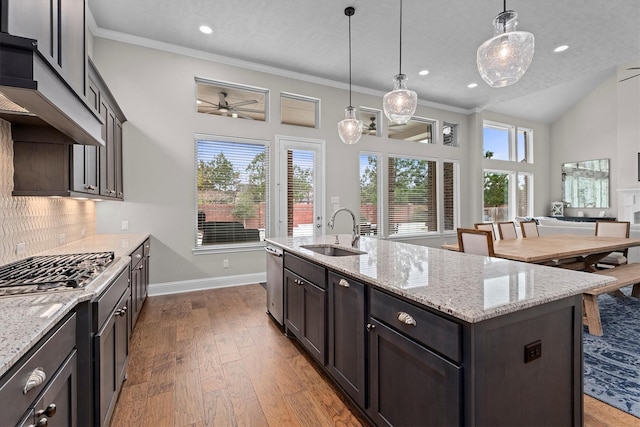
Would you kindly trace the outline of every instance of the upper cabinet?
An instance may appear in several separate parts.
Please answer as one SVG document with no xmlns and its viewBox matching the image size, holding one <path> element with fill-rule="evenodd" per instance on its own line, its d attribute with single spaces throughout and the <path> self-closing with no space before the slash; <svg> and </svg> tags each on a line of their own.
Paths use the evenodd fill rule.
<svg viewBox="0 0 640 427">
<path fill-rule="evenodd" d="M 37 49 L 58 74 L 79 94 L 84 94 L 86 69 L 85 0 L 60 0 L 56 1 L 40 0 L 0 0 L 1 10 L 0 30 L 13 35 L 37 40 Z"/>
</svg>

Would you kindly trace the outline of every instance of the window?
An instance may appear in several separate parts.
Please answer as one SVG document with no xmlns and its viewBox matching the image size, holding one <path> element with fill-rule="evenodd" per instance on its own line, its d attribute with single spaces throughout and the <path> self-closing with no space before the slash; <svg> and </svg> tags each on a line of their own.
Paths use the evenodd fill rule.
<svg viewBox="0 0 640 427">
<path fill-rule="evenodd" d="M 458 221 L 458 200 L 459 178 L 459 163 L 456 161 L 443 161 L 443 211 L 443 231 L 453 231 L 457 229 Z"/>
<path fill-rule="evenodd" d="M 512 173 L 508 173 L 497 171 L 485 171 L 484 176 L 484 205 L 483 220 L 496 222 L 501 221 L 507 221 L 510 219 L 509 208 L 509 184 Z"/>
<path fill-rule="evenodd" d="M 517 217 L 533 216 L 533 175 L 532 171 L 533 155 L 532 130 L 511 125 L 486 121 L 483 124 L 483 154 L 485 159 L 484 182 L 484 192 L 483 217 L 484 221 L 507 221 Z M 499 165 L 492 160 L 502 160 Z"/>
<path fill-rule="evenodd" d="M 388 170 L 388 187 L 389 229 L 388 234 L 398 236 L 437 231 L 437 198 L 436 161 L 424 159 L 395 157 L 390 156 Z"/>
<path fill-rule="evenodd" d="M 532 132 L 530 129 L 518 128 L 517 133 L 516 161 L 520 162 L 533 163 L 533 160 L 531 155 L 532 139 Z"/>
<path fill-rule="evenodd" d="M 458 137 L 457 139 L 458 125 L 456 124 L 448 123 L 443 121 L 442 140 L 444 146 L 458 147 Z"/>
<path fill-rule="evenodd" d="M 483 128 L 483 157 L 491 159 L 508 161 L 511 159 L 510 152 L 510 132 L 513 127 L 487 122 L 485 122 Z"/>
<path fill-rule="evenodd" d="M 360 107 L 358 111 L 358 115 L 359 119 L 363 121 L 363 135 L 381 136 L 379 125 L 380 123 L 381 112 L 382 111 L 366 107 Z"/>
<path fill-rule="evenodd" d="M 254 246 L 264 239 L 268 232 L 267 228 L 269 207 L 268 202 L 268 170 L 269 154 L 267 141 L 247 140 L 205 135 L 196 135 L 196 158 L 197 218 L 196 247 L 205 247 L 213 245 L 235 245 Z"/>
<path fill-rule="evenodd" d="M 315 128 L 319 128 L 320 106 L 320 99 L 282 92 L 280 96 L 281 104 L 281 123 L 305 127 Z"/>
<path fill-rule="evenodd" d="M 517 200 L 516 209 L 516 216 L 523 217 L 528 217 L 533 216 L 532 201 L 533 194 L 532 183 L 532 174 L 528 173 L 518 173 L 517 177 L 516 196 Z"/>
<path fill-rule="evenodd" d="M 218 116 L 260 121 L 268 121 L 268 105 L 269 91 L 265 89 L 232 83 L 205 79 L 197 77 L 195 78 L 197 95 L 196 102 L 196 111 L 200 113 Z"/>
<path fill-rule="evenodd" d="M 362 235 L 374 235 L 380 233 L 380 218 L 379 191 L 380 187 L 379 182 L 381 162 L 379 155 L 366 153 L 360 153 L 360 164 L 360 231 Z"/>
<path fill-rule="evenodd" d="M 413 117 L 405 124 L 400 125 L 392 123 L 388 123 L 388 136 L 390 139 L 394 139 L 419 142 L 424 143 L 433 143 L 433 133 L 436 127 L 436 121 L 424 118 L 417 117 Z"/>
</svg>

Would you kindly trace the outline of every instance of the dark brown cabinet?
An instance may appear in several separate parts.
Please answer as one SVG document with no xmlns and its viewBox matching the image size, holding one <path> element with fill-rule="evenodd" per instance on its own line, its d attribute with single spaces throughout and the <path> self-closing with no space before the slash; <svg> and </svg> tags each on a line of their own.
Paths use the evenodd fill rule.
<svg viewBox="0 0 640 427">
<path fill-rule="evenodd" d="M 391 425 L 401 426 L 406 425 L 451 426 L 461 425 L 462 401 L 462 368 L 448 361 L 427 348 L 420 345 L 398 332 L 371 318 L 369 325 L 370 333 L 370 398 L 369 415 L 378 426 Z"/>
<path fill-rule="evenodd" d="M 22 427 L 44 425 L 51 427 L 73 427 L 79 425 L 77 418 L 77 356 L 75 350 L 64 363 L 60 369 L 44 391 L 39 399 L 34 403 L 33 408 L 25 419 L 19 425 Z"/>
<path fill-rule="evenodd" d="M 365 327 L 366 323 L 365 304 L 365 286 L 357 281 L 329 271 L 328 280 L 328 357 L 327 370 L 334 379 L 353 400 L 361 407 L 365 407 L 366 388 L 366 360 Z"/>
<path fill-rule="evenodd" d="M 0 402 L 2 402 L 2 414 L 0 418 L 2 425 L 35 425 L 39 422 L 43 425 L 73 427 L 78 425 L 78 385 L 76 352 L 76 314 L 70 314 L 60 322 L 8 371 L 0 379 Z"/>
<path fill-rule="evenodd" d="M 85 0 L 67 0 L 49 1 L 1 0 L 2 14 L 7 14 L 1 18 L 1 31 L 14 35 L 37 40 L 38 44 L 37 48 L 41 55 L 60 76 L 79 94 L 84 94 L 86 70 L 85 8 Z"/>
<path fill-rule="evenodd" d="M 116 403 L 122 384 L 125 379 L 129 350 L 130 313 L 129 306 L 131 294 L 129 284 L 130 271 L 127 267 L 109 287 L 94 303 L 94 314 L 98 328 L 93 339 L 94 346 L 93 353 L 94 357 L 93 374 L 94 382 L 93 389 L 94 395 L 93 399 L 95 411 L 94 416 L 94 423 L 98 425 L 108 425 Z"/>
<path fill-rule="evenodd" d="M 137 248 L 131 256 L 131 327 L 134 327 L 147 295 L 148 291 L 149 278 L 148 271 L 150 251 L 150 241 L 147 239 L 142 245 Z"/>
<path fill-rule="evenodd" d="M 285 268 L 284 275 L 285 297 L 285 329 L 296 337 L 312 356 L 318 360 L 323 366 L 326 362 L 326 308 L 327 304 L 326 287 L 326 269 L 285 252 L 284 263 Z"/>
</svg>

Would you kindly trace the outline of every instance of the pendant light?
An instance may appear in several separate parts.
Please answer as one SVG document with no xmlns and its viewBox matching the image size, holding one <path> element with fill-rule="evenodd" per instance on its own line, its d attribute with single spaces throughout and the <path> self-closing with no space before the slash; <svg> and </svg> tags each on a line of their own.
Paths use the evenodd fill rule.
<svg viewBox="0 0 640 427">
<path fill-rule="evenodd" d="M 388 119 L 395 124 L 406 124 L 411 118 L 415 112 L 417 105 L 417 96 L 416 92 L 407 89 L 406 83 L 407 79 L 406 75 L 402 74 L 401 66 L 402 60 L 402 0 L 400 0 L 400 28 L 399 69 L 399 74 L 394 76 L 394 89 L 383 96 L 383 109 Z"/>
<path fill-rule="evenodd" d="M 345 144 L 354 144 L 358 142 L 362 134 L 363 128 L 363 122 L 356 117 L 356 109 L 352 106 L 351 99 L 351 27 L 350 22 L 351 18 L 355 13 L 355 9 L 352 7 L 347 7 L 344 11 L 345 15 L 349 18 L 349 105 L 345 110 L 345 118 L 338 123 L 338 132 L 341 139 Z"/>
<path fill-rule="evenodd" d="M 477 50 L 477 68 L 484 81 L 492 87 L 504 87 L 514 84 L 524 75 L 532 61 L 534 51 L 535 39 L 533 34 L 529 32 L 516 31 L 518 14 L 512 10 L 506 10 L 506 0 L 504 0 L 503 11 L 493 20 L 494 32 L 494 37 L 484 42 Z"/>
</svg>

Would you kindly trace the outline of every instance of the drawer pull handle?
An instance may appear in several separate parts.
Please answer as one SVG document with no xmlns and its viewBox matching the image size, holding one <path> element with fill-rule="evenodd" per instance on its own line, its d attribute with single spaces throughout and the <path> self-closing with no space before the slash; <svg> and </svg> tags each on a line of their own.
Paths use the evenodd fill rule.
<svg viewBox="0 0 640 427">
<path fill-rule="evenodd" d="M 127 307 L 126 306 L 122 307 L 124 308 L 118 309 L 114 312 L 115 316 L 122 316 L 126 315 L 127 309 Z"/>
<path fill-rule="evenodd" d="M 414 318 L 412 316 L 405 312 L 398 312 L 397 315 L 398 320 L 403 323 L 408 325 L 415 326 L 416 326 L 416 322 Z"/>
<path fill-rule="evenodd" d="M 295 283 L 298 285 L 304 285 L 304 282 L 301 280 L 295 279 L 294 282 Z"/>
<path fill-rule="evenodd" d="M 141 259 L 142 257 L 142 255 L 140 254 L 136 254 L 135 257 L 137 259 Z"/>
<path fill-rule="evenodd" d="M 23 394 L 27 394 L 30 390 L 44 383 L 46 379 L 46 374 L 42 367 L 38 367 L 30 374 L 25 385 L 23 389 Z"/>
<path fill-rule="evenodd" d="M 343 287 L 348 288 L 350 287 L 350 285 L 348 281 L 344 279 L 340 279 L 340 282 L 339 280 L 338 284 Z"/>
<path fill-rule="evenodd" d="M 370 332 L 374 330 L 376 326 L 374 324 L 368 323 L 366 326 L 367 331 Z"/>
</svg>

